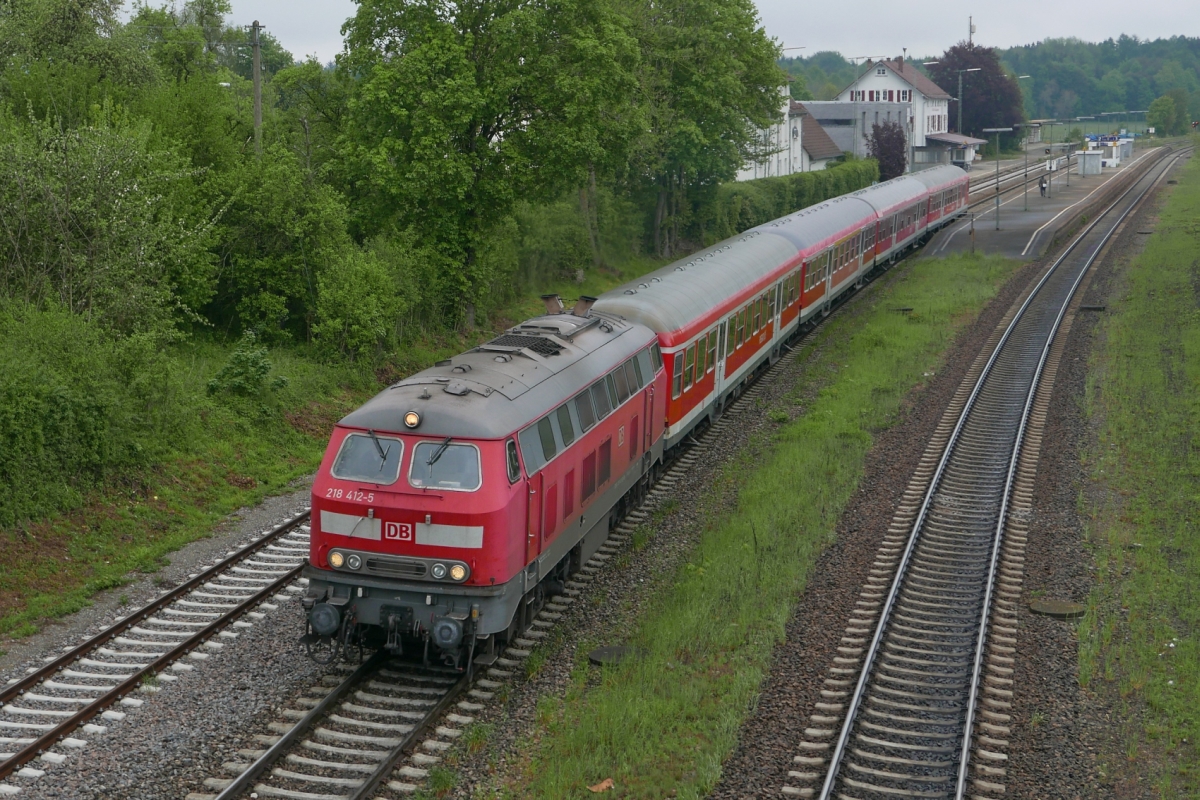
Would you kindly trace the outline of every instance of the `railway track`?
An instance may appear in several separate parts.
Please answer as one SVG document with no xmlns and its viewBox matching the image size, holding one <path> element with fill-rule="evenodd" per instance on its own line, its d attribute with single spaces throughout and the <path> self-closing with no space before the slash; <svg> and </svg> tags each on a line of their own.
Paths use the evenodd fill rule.
<svg viewBox="0 0 1200 800">
<path fill-rule="evenodd" d="M 308 551 L 307 511 L 270 530 L 245 547 L 227 553 L 224 558 L 91 638 L 0 689 L 0 780 L 15 774 L 27 778 L 41 778 L 45 767 L 62 763 L 71 749 L 85 748 L 89 740 L 104 734 L 108 723 L 119 722 L 127 713 L 117 709 L 140 706 L 144 701 L 135 695 L 160 690 L 159 682 L 170 683 L 239 636 L 239 629 L 252 626 L 241 618 L 260 619 L 276 607 L 270 600 L 287 600 L 289 592 L 302 592 L 297 580 Z M 0 783 L 0 795 L 16 795 L 21 788 L 11 783 Z"/>
<path fill-rule="evenodd" d="M 1013 683 L 1014 649 L 1026 533 L 1041 433 L 1061 339 L 1056 337 L 1081 280 L 1120 225 L 1183 152 L 1165 158 L 1135 182 L 1072 241 L 1001 327 L 968 373 L 926 451 L 883 542 L 814 709 L 783 795 L 854 800 L 905 797 L 936 798 L 993 797 L 1002 795 Z"/>
</svg>

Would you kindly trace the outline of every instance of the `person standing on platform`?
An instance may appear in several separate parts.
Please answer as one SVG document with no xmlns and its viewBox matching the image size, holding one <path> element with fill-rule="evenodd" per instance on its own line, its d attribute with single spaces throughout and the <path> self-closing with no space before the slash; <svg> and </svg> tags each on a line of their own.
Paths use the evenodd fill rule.
<svg viewBox="0 0 1200 800">
<path fill-rule="evenodd" d="M 1043 198 L 1046 197 L 1047 183 L 1046 179 L 1043 175 L 1039 182 L 1039 187 L 1040 193 Z"/>
</svg>

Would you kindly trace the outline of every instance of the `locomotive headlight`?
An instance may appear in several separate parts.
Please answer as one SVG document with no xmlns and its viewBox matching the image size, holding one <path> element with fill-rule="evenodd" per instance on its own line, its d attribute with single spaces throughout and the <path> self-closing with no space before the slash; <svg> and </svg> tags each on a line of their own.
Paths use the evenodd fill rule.
<svg viewBox="0 0 1200 800">
<path fill-rule="evenodd" d="M 334 551 L 329 554 L 328 559 L 331 566 L 335 568 L 342 568 L 344 561 L 344 557 L 340 552 Z"/>
<path fill-rule="evenodd" d="M 403 421 L 407 428 L 416 428 L 420 422 L 420 415 L 414 411 L 409 411 L 404 416 Z"/>
<path fill-rule="evenodd" d="M 458 564 L 451 566 L 450 573 L 450 577 L 456 581 L 462 581 L 466 576 L 466 569 L 463 565 Z"/>
<path fill-rule="evenodd" d="M 445 578 L 447 574 L 447 567 L 441 563 L 436 563 L 432 565 L 430 572 L 432 576 L 436 579 L 440 580 Z"/>
<path fill-rule="evenodd" d="M 347 556 L 346 563 L 350 569 L 356 570 L 361 567 L 362 563 L 360 556 L 354 554 Z"/>
</svg>

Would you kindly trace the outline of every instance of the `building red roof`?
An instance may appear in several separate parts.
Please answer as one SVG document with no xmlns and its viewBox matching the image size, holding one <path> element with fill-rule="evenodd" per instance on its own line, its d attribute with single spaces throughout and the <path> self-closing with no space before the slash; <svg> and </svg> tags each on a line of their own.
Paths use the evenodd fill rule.
<svg viewBox="0 0 1200 800">
<path fill-rule="evenodd" d="M 906 83 L 926 97 L 930 97 L 936 100 L 950 100 L 950 96 L 939 86 L 927 77 L 925 73 L 902 59 L 891 61 L 884 59 L 879 63 L 887 67 L 899 76 Z M 874 66 L 868 61 L 866 67 Z"/>
</svg>

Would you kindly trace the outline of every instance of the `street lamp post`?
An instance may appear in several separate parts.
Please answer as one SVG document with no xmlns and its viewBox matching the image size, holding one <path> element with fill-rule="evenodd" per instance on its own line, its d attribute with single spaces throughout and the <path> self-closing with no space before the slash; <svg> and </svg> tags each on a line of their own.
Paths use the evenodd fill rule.
<svg viewBox="0 0 1200 800">
<path fill-rule="evenodd" d="M 987 128 L 983 129 L 984 133 L 996 133 L 996 172 L 995 195 L 995 229 L 1000 231 L 1000 193 L 999 186 L 1000 182 L 999 177 L 1000 174 L 999 169 L 1000 152 L 999 147 L 999 134 L 1002 132 L 1010 132 L 1014 129 L 1011 127 Z"/>
<path fill-rule="evenodd" d="M 968 72 L 979 71 L 983 68 L 971 68 L 967 69 L 957 70 L 958 76 L 958 109 L 957 113 L 958 117 L 958 134 L 964 135 L 962 128 L 963 88 L 963 73 Z"/>
<path fill-rule="evenodd" d="M 1028 211 L 1028 133 L 1022 141 L 1022 148 L 1024 152 L 1024 179 L 1023 183 L 1024 203 L 1024 211 Z M 1032 77 L 1029 75 L 1022 75 L 1017 77 L 1018 81 Z M 1028 123 L 1024 123 L 1020 126 L 1023 128 L 1036 127 Z"/>
<path fill-rule="evenodd" d="M 1024 184 L 1024 201 L 1025 211 L 1028 211 L 1028 143 L 1028 134 L 1026 134 L 1024 141 L 1025 158 L 1024 175 L 1025 173 Z M 1036 123 L 1023 123 L 1018 126 L 1025 129 L 1034 128 L 1040 128 L 1040 124 Z"/>
</svg>

